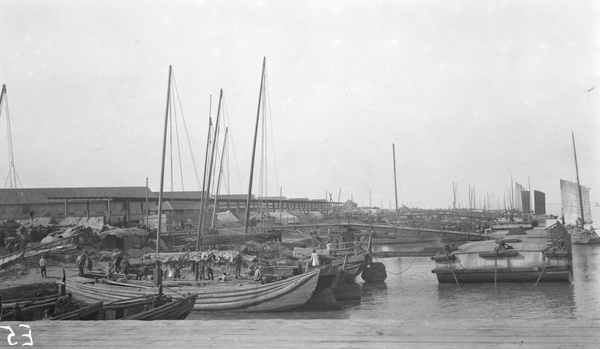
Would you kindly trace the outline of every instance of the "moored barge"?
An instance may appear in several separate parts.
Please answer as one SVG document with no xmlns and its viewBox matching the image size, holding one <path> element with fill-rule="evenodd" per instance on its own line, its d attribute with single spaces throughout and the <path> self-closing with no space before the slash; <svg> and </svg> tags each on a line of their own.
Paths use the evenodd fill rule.
<svg viewBox="0 0 600 349">
<path fill-rule="evenodd" d="M 572 277 L 571 237 L 559 222 L 545 229 L 535 229 L 526 231 L 523 235 L 506 235 L 497 240 L 469 242 L 454 248 L 447 246 L 431 259 L 436 262 L 436 267 L 432 271 L 440 283 L 483 283 L 506 282 L 570 282 Z"/>
</svg>

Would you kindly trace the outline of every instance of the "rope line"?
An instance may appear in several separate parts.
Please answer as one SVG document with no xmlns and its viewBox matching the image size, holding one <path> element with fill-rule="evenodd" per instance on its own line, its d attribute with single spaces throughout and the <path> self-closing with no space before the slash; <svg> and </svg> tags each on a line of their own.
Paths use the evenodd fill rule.
<svg viewBox="0 0 600 349">
<path fill-rule="evenodd" d="M 170 291 L 175 293 L 184 297 L 187 295 L 183 294 L 182 294 L 168 287 L 163 284 L 163 286 L 162 284 L 163 288 L 170 290 Z"/>
<path fill-rule="evenodd" d="M 535 288 L 539 282 L 540 281 L 543 274 L 547 266 L 546 259 L 544 255 L 544 266 L 535 284 L 534 285 Z"/>
<path fill-rule="evenodd" d="M 399 275 L 404 273 L 410 269 L 415 261 L 416 261 L 416 258 L 420 256 L 417 254 L 413 259 L 413 260 L 406 269 L 400 272 L 392 272 L 387 270 L 387 268 L 385 268 L 387 273 L 389 273 L 395 275 Z M 380 261 L 376 258 L 374 259 L 378 262 Z"/>
<path fill-rule="evenodd" d="M 449 256 L 446 254 L 447 259 L 448 263 L 449 266 L 453 276 L 457 285 L 459 285 L 459 283 L 457 279 L 453 269 L 451 268 Z"/>
<path fill-rule="evenodd" d="M 198 190 L 201 190 L 201 183 L 198 170 L 196 163 L 195 157 L 187 127 L 180 98 L 180 96 L 175 78 L 175 74 L 173 71 L 173 81 L 174 89 L 176 93 L 177 100 L 181 114 L 181 118 L 183 123 L 183 126 L 185 133 L 191 158 L 198 187 Z"/>
</svg>

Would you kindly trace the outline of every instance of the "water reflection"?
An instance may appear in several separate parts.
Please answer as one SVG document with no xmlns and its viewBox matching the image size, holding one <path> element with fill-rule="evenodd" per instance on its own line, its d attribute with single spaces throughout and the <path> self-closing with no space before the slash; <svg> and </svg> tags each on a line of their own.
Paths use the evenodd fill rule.
<svg viewBox="0 0 600 349">
<path fill-rule="evenodd" d="M 377 298 L 385 298 L 387 294 L 387 284 L 384 282 L 366 282 L 361 284 L 361 302 L 365 301 L 369 302 Z"/>
<path fill-rule="evenodd" d="M 596 319 L 600 311 L 600 279 L 597 274 L 600 272 L 600 245 L 573 245 L 573 264 L 574 284 L 575 288 L 574 293 L 578 316 L 584 317 L 588 314 L 596 314 Z"/>
<path fill-rule="evenodd" d="M 462 284 L 458 286 L 454 284 L 440 284 L 437 289 L 437 302 L 436 306 L 440 315 L 453 316 L 457 314 L 466 318 L 490 318 L 494 319 L 507 318 L 575 318 L 575 305 L 573 285 L 568 283 L 541 283 L 535 286 L 531 283 L 498 283 L 497 285 L 491 284 Z"/>
</svg>

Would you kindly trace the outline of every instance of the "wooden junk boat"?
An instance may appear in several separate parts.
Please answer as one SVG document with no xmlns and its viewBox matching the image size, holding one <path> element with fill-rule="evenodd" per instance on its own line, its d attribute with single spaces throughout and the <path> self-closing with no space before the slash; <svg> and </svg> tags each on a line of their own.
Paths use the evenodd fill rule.
<svg viewBox="0 0 600 349">
<path fill-rule="evenodd" d="M 300 258 L 310 258 L 313 250 L 317 253 L 323 265 L 337 266 L 343 270 L 343 283 L 351 283 L 355 281 L 357 277 L 361 275 L 366 266 L 367 257 L 370 252 L 371 241 L 372 237 L 368 235 L 363 237 L 360 241 L 341 242 L 336 244 L 331 244 L 330 249 L 306 248 L 295 247 L 293 250 L 293 256 Z M 363 248 L 363 244 L 367 244 L 367 249 Z"/>
<path fill-rule="evenodd" d="M 0 317 L 0 321 L 23 321 L 46 320 L 94 320 L 99 318 L 103 308 L 103 303 L 102 301 L 84 305 L 78 306 L 74 309 L 59 315 L 53 315 L 58 297 L 54 299 L 41 299 L 37 301 L 26 303 L 21 303 L 17 302 L 3 308 Z"/>
<path fill-rule="evenodd" d="M 222 282 L 214 281 L 209 283 L 188 281 L 165 282 L 164 293 L 175 298 L 182 294 L 193 293 L 198 294 L 192 309 L 198 311 L 268 312 L 286 311 L 300 307 L 308 301 L 315 291 L 319 275 L 318 269 L 303 274 L 266 284 L 241 280 Z M 157 288 L 145 282 L 131 280 L 126 283 L 112 282 L 108 284 L 97 283 L 81 277 L 70 279 L 67 285 L 68 289 L 79 298 L 85 301 L 104 300 L 119 300 L 143 295 L 156 294 Z"/>
<path fill-rule="evenodd" d="M 469 242 L 454 248 L 447 247 L 432 258 L 437 266 L 431 271 L 437 275 L 439 283 L 533 282 L 568 282 L 572 280 L 572 268 L 571 237 L 562 225 L 558 222 L 545 229 L 537 229 L 526 231 L 524 235 L 505 236 L 501 239 L 484 241 Z"/>
<path fill-rule="evenodd" d="M 105 302 L 106 298 L 98 297 L 74 297 L 70 306 L 71 310 L 58 315 L 54 315 L 62 298 L 70 297 L 61 296 L 59 292 L 52 295 L 40 296 L 36 298 L 27 298 L 10 300 L 2 305 L 0 321 L 66 320 L 115 320 L 119 319 L 128 320 L 181 320 L 186 318 L 193 308 L 196 298 L 196 294 L 173 300 L 170 296 L 145 295 Z"/>
<path fill-rule="evenodd" d="M 571 235 L 573 244 L 582 244 L 586 245 L 593 244 L 600 244 L 600 238 L 593 227 L 588 228 L 590 229 L 576 228 L 571 229 Z"/>
</svg>

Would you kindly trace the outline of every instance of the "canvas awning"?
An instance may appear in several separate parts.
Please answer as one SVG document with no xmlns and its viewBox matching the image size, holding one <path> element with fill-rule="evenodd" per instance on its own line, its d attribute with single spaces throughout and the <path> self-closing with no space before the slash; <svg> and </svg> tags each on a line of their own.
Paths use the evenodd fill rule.
<svg viewBox="0 0 600 349">
<path fill-rule="evenodd" d="M 110 235 L 114 235 L 116 237 L 121 239 L 125 237 L 138 236 L 147 236 L 148 232 L 142 229 L 138 228 L 118 228 L 110 230 L 109 230 L 98 233 L 97 236 L 101 239 L 103 239 Z"/>
</svg>

